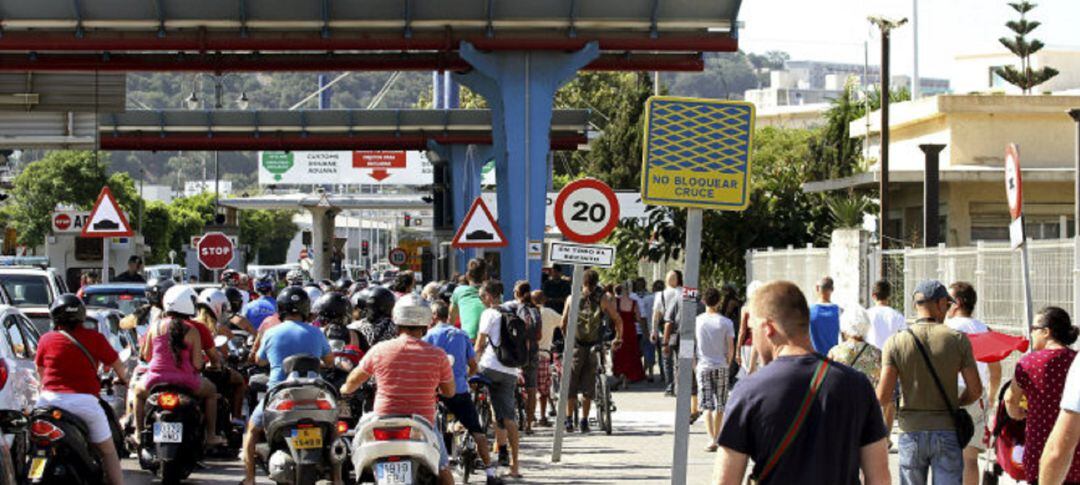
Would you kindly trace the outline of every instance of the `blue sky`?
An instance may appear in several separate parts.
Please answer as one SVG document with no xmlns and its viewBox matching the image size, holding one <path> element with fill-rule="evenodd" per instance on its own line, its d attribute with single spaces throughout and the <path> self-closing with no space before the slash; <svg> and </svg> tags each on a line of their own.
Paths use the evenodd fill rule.
<svg viewBox="0 0 1080 485">
<path fill-rule="evenodd" d="M 879 59 L 879 36 L 872 35 L 866 16 L 880 14 L 892 17 L 912 17 L 912 0 L 744 0 L 739 18 L 746 24 L 740 35 L 740 46 L 744 51 L 755 52 L 782 50 L 789 52 L 793 59 L 863 63 L 864 41 L 870 39 L 870 62 L 875 65 Z M 1009 34 L 1003 22 L 1018 17 L 1004 0 L 919 0 L 920 76 L 949 78 L 954 57 L 959 54 L 1005 51 L 996 39 Z M 1080 29 L 1075 28 L 1080 19 L 1080 0 L 1042 0 L 1028 17 L 1043 22 L 1034 35 L 1048 45 L 1080 49 Z M 910 74 L 913 63 L 912 27 L 910 23 L 893 34 L 893 71 L 902 74 Z"/>
</svg>

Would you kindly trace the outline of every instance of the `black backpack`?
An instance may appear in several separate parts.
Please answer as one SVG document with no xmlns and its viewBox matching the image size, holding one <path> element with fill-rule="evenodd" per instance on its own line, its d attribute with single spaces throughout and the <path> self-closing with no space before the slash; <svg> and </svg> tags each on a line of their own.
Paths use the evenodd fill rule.
<svg viewBox="0 0 1080 485">
<path fill-rule="evenodd" d="M 500 344 L 496 345 L 492 342 L 497 357 L 502 365 L 512 368 L 519 368 L 524 366 L 529 362 L 530 352 L 530 345 L 535 346 L 535 341 L 531 340 L 528 326 L 519 313 L 523 310 L 528 311 L 523 307 L 517 309 L 502 305 L 498 310 L 501 316 L 500 327 Z"/>
<path fill-rule="evenodd" d="M 526 305 L 519 302 L 512 302 L 507 305 L 508 309 L 516 313 L 518 317 L 522 319 L 525 324 L 528 350 L 530 359 L 538 355 L 539 349 L 539 343 L 542 337 L 542 316 L 540 307 L 530 304 Z"/>
</svg>

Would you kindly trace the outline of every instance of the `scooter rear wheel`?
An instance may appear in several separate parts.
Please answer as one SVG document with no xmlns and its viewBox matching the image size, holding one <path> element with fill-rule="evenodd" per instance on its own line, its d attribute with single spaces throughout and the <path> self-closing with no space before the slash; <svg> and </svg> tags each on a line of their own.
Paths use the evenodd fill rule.
<svg viewBox="0 0 1080 485">
<path fill-rule="evenodd" d="M 174 462 L 162 462 L 160 465 L 160 472 L 162 485 L 177 485 L 187 478 L 190 472 L 182 464 Z"/>
</svg>

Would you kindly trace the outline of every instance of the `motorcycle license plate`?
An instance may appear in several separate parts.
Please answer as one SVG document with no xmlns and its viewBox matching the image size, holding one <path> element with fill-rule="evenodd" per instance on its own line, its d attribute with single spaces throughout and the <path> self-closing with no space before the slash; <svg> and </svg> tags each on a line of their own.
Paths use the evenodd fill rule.
<svg viewBox="0 0 1080 485">
<path fill-rule="evenodd" d="M 183 434 L 183 423 L 158 422 L 153 425 L 153 443 L 181 443 Z"/>
<path fill-rule="evenodd" d="M 412 466 L 412 461 L 399 461 L 397 462 L 377 462 L 374 466 L 376 482 L 377 485 L 412 485 L 413 481 Z"/>
<path fill-rule="evenodd" d="M 323 445 L 322 428 L 302 428 L 293 430 L 292 441 L 294 449 L 315 449 L 322 448 Z"/>
<path fill-rule="evenodd" d="M 29 479 L 34 480 L 42 478 L 44 473 L 47 462 L 47 458 L 37 457 L 32 460 L 29 471 L 28 476 Z"/>
</svg>

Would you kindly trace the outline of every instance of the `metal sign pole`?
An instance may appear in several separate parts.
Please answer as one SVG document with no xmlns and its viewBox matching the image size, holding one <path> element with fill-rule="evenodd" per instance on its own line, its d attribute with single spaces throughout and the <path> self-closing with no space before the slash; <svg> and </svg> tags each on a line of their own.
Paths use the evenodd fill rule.
<svg viewBox="0 0 1080 485">
<path fill-rule="evenodd" d="M 562 360 L 562 373 L 559 384 L 559 394 L 556 409 L 555 435 L 551 459 L 553 463 L 560 463 L 563 439 L 565 432 L 564 422 L 567 416 L 567 405 L 569 397 L 570 383 L 570 374 L 572 369 L 573 353 L 575 347 L 577 326 L 582 289 L 584 269 L 582 265 L 574 265 L 574 269 L 572 281 L 572 292 L 569 313 L 567 317 L 567 327 L 564 337 L 564 346 Z"/>
<path fill-rule="evenodd" d="M 1023 326 L 1023 332 L 1024 338 L 1030 342 L 1031 336 L 1031 326 L 1033 322 L 1032 288 L 1031 283 L 1028 250 L 1028 242 L 1026 238 L 1026 230 L 1022 229 L 1022 232 L 1024 240 L 1020 247 L 1021 251 L 1021 261 L 1022 281 L 1024 288 L 1024 298 L 1023 302 L 1025 319 Z M 1033 350 L 1029 346 L 1029 352 Z M 1023 217 L 1021 213 L 1021 221 Z"/>
<path fill-rule="evenodd" d="M 685 249 L 684 288 L 681 303 L 678 334 L 679 346 L 677 359 L 678 367 L 676 382 L 677 391 L 675 425 L 674 455 L 671 485 L 685 485 L 687 481 L 687 470 L 691 393 L 693 376 L 692 371 L 695 343 L 695 322 L 697 314 L 697 290 L 699 278 L 700 251 L 703 214 L 702 209 L 687 208 L 686 240 Z"/>
<path fill-rule="evenodd" d="M 101 281 L 103 283 L 109 283 L 110 253 L 110 242 L 111 238 L 105 237 L 103 240 L 103 271 Z"/>
</svg>

